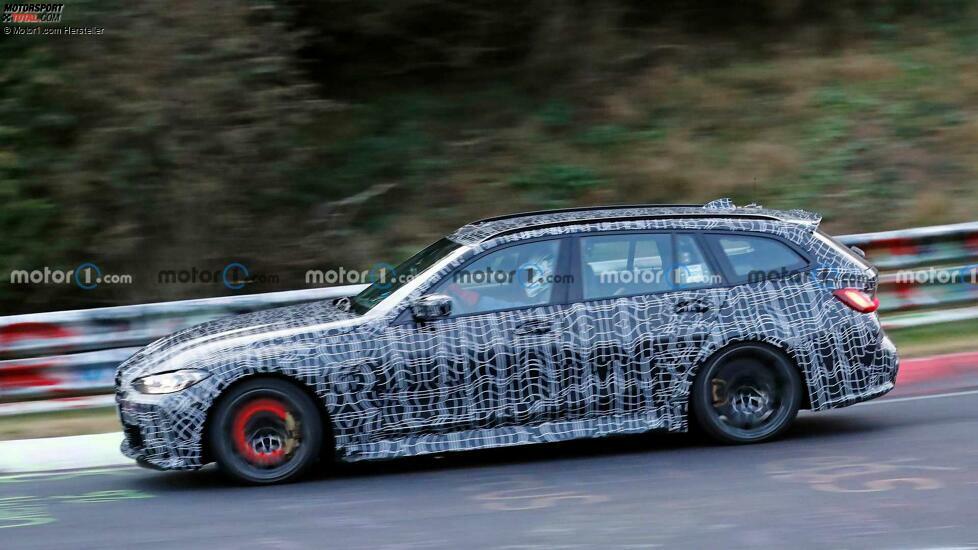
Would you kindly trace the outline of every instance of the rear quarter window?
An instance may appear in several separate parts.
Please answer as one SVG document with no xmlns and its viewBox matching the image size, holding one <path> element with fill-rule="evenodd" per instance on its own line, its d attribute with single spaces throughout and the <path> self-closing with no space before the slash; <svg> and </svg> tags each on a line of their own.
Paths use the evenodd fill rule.
<svg viewBox="0 0 978 550">
<path fill-rule="evenodd" d="M 814 233 L 815 237 L 827 245 L 837 253 L 840 257 L 845 259 L 862 269 L 872 269 L 872 264 L 867 260 L 858 255 L 846 245 L 834 237 L 826 233 L 819 229 Z"/>
<path fill-rule="evenodd" d="M 726 261 L 733 276 L 734 282 L 740 282 L 767 280 L 785 275 L 807 267 L 808 261 L 790 246 L 774 238 L 750 235 L 710 235 L 714 248 Z"/>
</svg>

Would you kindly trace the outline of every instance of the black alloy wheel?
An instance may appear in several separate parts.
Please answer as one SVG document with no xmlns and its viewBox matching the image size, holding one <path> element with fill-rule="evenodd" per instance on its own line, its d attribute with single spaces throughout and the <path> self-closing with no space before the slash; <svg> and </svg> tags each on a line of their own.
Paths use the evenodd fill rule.
<svg viewBox="0 0 978 550">
<path fill-rule="evenodd" d="M 785 431 L 797 415 L 802 399 L 802 383 L 798 370 L 783 353 L 763 345 L 745 345 L 723 351 L 709 361 L 696 379 L 691 397 L 694 416 L 705 432 L 721 442 L 735 444 L 754 443 L 772 439 Z"/>
</svg>

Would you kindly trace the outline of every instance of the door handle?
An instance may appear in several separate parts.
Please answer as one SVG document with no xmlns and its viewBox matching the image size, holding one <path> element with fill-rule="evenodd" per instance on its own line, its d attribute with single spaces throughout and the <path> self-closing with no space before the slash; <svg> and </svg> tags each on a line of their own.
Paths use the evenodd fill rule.
<svg viewBox="0 0 978 550">
<path fill-rule="evenodd" d="M 693 300 L 688 300 L 680 301 L 675 304 L 675 313 L 704 313 L 710 311 L 710 306 L 702 300 L 695 299 Z"/>
<path fill-rule="evenodd" d="M 535 319 L 526 321 L 515 328 L 515 334 L 520 335 L 544 334 L 550 332 L 553 327 L 551 321 L 540 319 Z"/>
</svg>

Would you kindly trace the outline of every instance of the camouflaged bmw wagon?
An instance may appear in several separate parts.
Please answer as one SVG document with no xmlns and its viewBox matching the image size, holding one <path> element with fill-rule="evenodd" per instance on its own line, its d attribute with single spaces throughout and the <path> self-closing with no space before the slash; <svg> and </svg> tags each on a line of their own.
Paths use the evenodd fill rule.
<svg viewBox="0 0 978 550">
<path fill-rule="evenodd" d="M 736 206 L 723 199 L 702 205 L 592 207 L 519 214 L 475 221 L 427 247 L 395 269 L 397 276 L 377 281 L 354 297 L 273 309 L 211 321 L 154 342 L 119 366 L 116 398 L 125 434 L 122 452 L 144 465 L 162 469 L 193 469 L 214 461 L 232 477 L 252 484 L 294 480 L 320 461 L 377 459 L 697 427 L 724 443 L 757 443 L 783 434 L 800 409 L 825 410 L 877 397 L 893 389 L 899 360 L 875 313 L 878 272 L 856 251 L 818 230 L 819 216 L 806 212 Z"/>
</svg>

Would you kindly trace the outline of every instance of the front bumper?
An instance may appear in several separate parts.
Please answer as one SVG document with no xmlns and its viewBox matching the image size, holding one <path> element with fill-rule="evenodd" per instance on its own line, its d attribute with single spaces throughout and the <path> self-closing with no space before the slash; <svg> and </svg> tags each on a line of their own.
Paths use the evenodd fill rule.
<svg viewBox="0 0 978 550">
<path fill-rule="evenodd" d="M 207 379 L 201 384 L 173 394 L 159 395 L 145 395 L 129 390 L 117 391 L 116 396 L 119 417 L 123 427 L 124 439 L 120 450 L 126 456 L 135 460 L 141 465 L 158 469 L 171 470 L 197 469 L 203 465 L 202 439 L 206 413 Z"/>
</svg>

